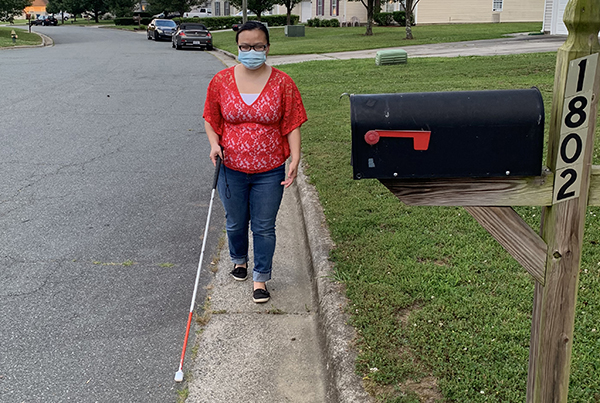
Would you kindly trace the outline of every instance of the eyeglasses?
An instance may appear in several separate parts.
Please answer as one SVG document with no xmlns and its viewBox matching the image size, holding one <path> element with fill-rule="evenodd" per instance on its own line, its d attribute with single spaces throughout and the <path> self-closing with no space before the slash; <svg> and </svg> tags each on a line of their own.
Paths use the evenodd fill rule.
<svg viewBox="0 0 600 403">
<path fill-rule="evenodd" d="M 260 44 L 252 45 L 248 45 L 244 44 L 238 46 L 239 50 L 243 52 L 247 52 L 251 50 L 252 49 L 256 51 L 261 52 L 266 50 L 268 45 Z"/>
</svg>

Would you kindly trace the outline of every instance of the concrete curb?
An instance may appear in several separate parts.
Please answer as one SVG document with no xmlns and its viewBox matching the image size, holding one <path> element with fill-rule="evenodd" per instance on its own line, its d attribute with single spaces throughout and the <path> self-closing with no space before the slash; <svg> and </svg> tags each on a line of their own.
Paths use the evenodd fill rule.
<svg viewBox="0 0 600 403">
<path fill-rule="evenodd" d="M 43 47 L 44 46 L 53 46 L 54 44 L 53 39 L 50 37 L 46 35 L 36 32 L 34 32 L 42 38 L 42 44 L 37 46 Z"/>
<path fill-rule="evenodd" d="M 362 381 L 355 371 L 355 365 L 356 353 L 351 345 L 356 336 L 355 329 L 346 323 L 348 318 L 344 311 L 349 302 L 344 295 L 344 287 L 333 280 L 333 266 L 329 259 L 329 254 L 334 245 L 330 237 L 322 207 L 320 203 L 316 189 L 309 183 L 301 163 L 295 185 L 303 220 L 301 224 L 306 237 L 312 269 L 314 293 L 317 299 L 318 313 L 317 317 L 319 334 L 324 352 L 324 359 L 327 370 L 329 388 L 335 401 L 342 403 L 361 402 L 374 402 L 362 386 Z"/>
</svg>

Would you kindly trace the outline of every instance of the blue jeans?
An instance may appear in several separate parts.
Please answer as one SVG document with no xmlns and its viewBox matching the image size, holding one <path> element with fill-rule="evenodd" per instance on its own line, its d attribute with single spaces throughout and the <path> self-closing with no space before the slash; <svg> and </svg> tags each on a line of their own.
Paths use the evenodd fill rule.
<svg viewBox="0 0 600 403">
<path fill-rule="evenodd" d="M 259 282 L 265 282 L 271 279 L 272 262 L 276 244 L 275 225 L 277 213 L 282 199 L 284 186 L 280 183 L 285 180 L 285 165 L 263 173 L 249 174 L 227 168 L 222 164 L 218 181 L 218 191 L 226 213 L 226 227 L 231 260 L 235 264 L 245 264 L 248 260 L 248 228 L 250 224 L 253 235 L 254 251 L 254 259 L 253 280 Z"/>
</svg>

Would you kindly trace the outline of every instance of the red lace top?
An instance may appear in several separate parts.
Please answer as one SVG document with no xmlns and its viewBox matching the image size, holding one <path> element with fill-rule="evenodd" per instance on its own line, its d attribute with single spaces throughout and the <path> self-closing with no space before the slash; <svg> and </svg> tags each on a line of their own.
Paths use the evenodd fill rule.
<svg viewBox="0 0 600 403">
<path fill-rule="evenodd" d="M 282 165 L 290 155 L 290 150 L 287 134 L 304 123 L 307 118 L 300 94 L 294 82 L 286 73 L 274 68 L 264 88 L 256 100 L 250 106 L 243 101 L 236 84 L 234 73 L 234 66 L 221 71 L 215 75 L 209 84 L 203 117 L 212 127 L 220 137 L 220 144 L 224 150 L 224 163 L 228 168 L 248 173 L 259 173 L 268 171 Z"/>
</svg>

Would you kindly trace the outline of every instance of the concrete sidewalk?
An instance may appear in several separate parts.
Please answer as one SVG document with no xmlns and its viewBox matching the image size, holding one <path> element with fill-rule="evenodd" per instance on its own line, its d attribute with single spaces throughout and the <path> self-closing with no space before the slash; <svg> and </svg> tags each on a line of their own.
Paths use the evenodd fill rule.
<svg viewBox="0 0 600 403">
<path fill-rule="evenodd" d="M 189 395 L 187 403 L 252 403 L 257 402 L 330 403 L 373 402 L 362 387 L 362 380 L 355 373 L 354 329 L 346 324 L 347 318 L 344 312 L 346 302 L 342 287 L 331 279 L 332 271 L 328 256 L 332 245 L 316 191 L 308 182 L 301 168 L 296 182 L 285 193 L 277 221 L 277 244 L 274 260 L 273 279 L 267 284 L 273 298 L 267 304 L 257 305 L 251 301 L 252 281 L 238 282 L 228 275 L 232 267 L 226 243 L 221 253 L 213 283 L 209 310 L 213 314 L 198 338 L 196 360 L 188 360 L 187 367 L 192 367 L 192 376 L 188 381 Z M 491 55 L 556 51 L 566 37 L 518 35 L 512 38 L 490 40 L 401 47 L 408 51 L 409 57 Z M 319 55 L 269 56 L 268 63 L 274 65 L 315 60 L 342 60 L 356 58 L 375 58 L 376 50 L 333 53 Z M 236 64 L 235 55 L 218 50 L 210 52 L 229 66 Z"/>
<path fill-rule="evenodd" d="M 188 403 L 239 403 L 268 402 L 279 403 L 370 402 L 371 398 L 363 391 L 361 379 L 354 372 L 354 353 L 351 347 L 355 332 L 346 322 L 344 311 L 345 302 L 341 286 L 330 280 L 330 267 L 327 257 L 331 244 L 317 196 L 301 171 L 295 184 L 286 190 L 277 220 L 277 244 L 274 260 L 273 279 L 267 283 L 272 298 L 267 304 L 256 304 L 251 301 L 252 285 L 251 277 L 244 282 L 235 281 L 229 274 L 232 267 L 227 246 L 221 251 L 210 300 L 211 317 L 198 338 L 198 353 L 193 365 L 191 380 L 188 380 L 189 392 Z"/>
<path fill-rule="evenodd" d="M 369 50 L 304 55 L 268 56 L 268 63 L 272 65 L 278 65 L 317 60 L 340 60 L 374 58 L 379 50 L 402 49 L 406 51 L 409 59 L 416 57 L 450 57 L 473 56 L 488 56 L 514 54 L 529 53 L 554 52 L 564 43 L 566 36 L 535 35 L 517 34 L 507 38 L 422 45 L 409 45 L 410 41 L 401 41 L 403 46 Z"/>
</svg>

